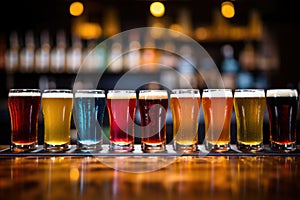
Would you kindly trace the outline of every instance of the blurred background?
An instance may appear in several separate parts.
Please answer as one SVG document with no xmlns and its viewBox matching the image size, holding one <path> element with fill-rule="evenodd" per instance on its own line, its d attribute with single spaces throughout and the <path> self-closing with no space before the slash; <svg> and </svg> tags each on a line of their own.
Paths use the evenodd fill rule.
<svg viewBox="0 0 300 200">
<path fill-rule="evenodd" d="M 9 88 L 73 88 L 74 80 L 78 71 L 80 64 L 89 52 L 99 43 L 121 32 L 135 28 L 144 27 L 157 27 L 173 29 L 187 35 L 202 45 L 212 58 L 220 72 L 226 88 L 300 88 L 300 81 L 298 72 L 300 52 L 298 49 L 300 44 L 298 8 L 293 1 L 285 2 L 278 0 L 168 0 L 161 1 L 143 0 L 43 0 L 28 0 L 24 1 L 6 0 L 0 3 L 0 79 L 0 110 L 1 144 L 9 144 L 10 128 L 9 114 L 7 107 L 7 96 Z M 132 67 L 145 63 L 162 61 L 168 66 L 186 74 L 187 79 L 193 87 L 201 89 L 207 87 L 201 77 L 174 55 L 156 50 L 157 41 L 150 41 L 145 36 L 133 33 L 124 41 L 115 41 L 106 48 L 100 48 L 86 60 L 86 74 L 93 74 L 102 69 L 109 62 L 111 58 L 131 48 L 136 49 L 142 45 L 141 41 L 151 44 L 152 49 L 137 51 L 131 55 L 120 59 L 108 68 L 101 80 L 101 88 L 106 90 L 113 88 L 117 80 Z M 162 73 L 160 67 L 141 67 L 132 78 L 131 82 L 146 78 L 152 81 L 166 81 L 166 70 Z M 167 41 L 164 47 L 186 53 L 191 60 L 196 60 L 193 50 L 186 47 L 179 47 Z M 179 79 L 170 78 L 169 82 L 173 83 L 174 87 L 186 87 Z M 41 115 L 40 133 L 43 132 Z M 154 37 L 159 41 L 159 34 Z"/>
</svg>

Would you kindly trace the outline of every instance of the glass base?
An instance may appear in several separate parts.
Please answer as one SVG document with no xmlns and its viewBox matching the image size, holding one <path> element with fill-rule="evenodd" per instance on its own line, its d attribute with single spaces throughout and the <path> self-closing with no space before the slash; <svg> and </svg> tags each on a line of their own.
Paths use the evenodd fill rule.
<svg viewBox="0 0 300 200">
<path fill-rule="evenodd" d="M 180 152 L 188 153 L 189 152 L 194 152 L 198 150 L 197 145 L 198 144 L 183 145 L 176 142 L 174 142 L 173 145 L 174 150 Z"/>
<path fill-rule="evenodd" d="M 263 149 L 263 143 L 255 144 L 251 145 L 253 144 L 246 144 L 239 142 L 237 142 L 237 148 L 242 151 L 255 152 L 262 151 Z"/>
<path fill-rule="evenodd" d="M 115 152 L 130 152 L 134 150 L 134 144 L 132 143 L 116 143 L 110 142 L 110 145 L 109 150 Z"/>
<path fill-rule="evenodd" d="M 97 143 L 92 143 L 94 144 L 89 143 L 89 144 L 79 142 L 78 141 L 76 147 L 78 148 L 76 149 L 82 152 L 93 152 L 100 151 L 102 150 L 102 146 L 101 142 Z"/>
<path fill-rule="evenodd" d="M 297 149 L 296 144 L 296 142 L 294 142 L 287 144 L 281 144 L 271 141 L 270 144 L 270 148 L 275 151 L 286 152 L 291 152 L 296 150 Z"/>
<path fill-rule="evenodd" d="M 205 146 L 206 150 L 216 152 L 226 152 L 230 150 L 230 145 L 229 143 L 219 144 L 213 144 L 209 142 L 205 141 Z"/>
<path fill-rule="evenodd" d="M 59 145 L 55 145 L 46 143 L 44 145 L 44 150 L 48 152 L 59 152 L 66 151 L 70 149 L 69 143 Z"/>
<path fill-rule="evenodd" d="M 142 146 L 141 147 L 143 152 L 148 153 L 152 153 L 165 152 L 166 150 L 166 146 L 165 142 L 161 143 L 142 143 Z"/>
<path fill-rule="evenodd" d="M 12 142 L 10 149 L 11 147 L 11 151 L 16 152 L 26 152 L 30 151 L 38 149 L 37 148 L 37 142 L 31 143 L 19 144 L 21 143 L 14 143 Z"/>
</svg>

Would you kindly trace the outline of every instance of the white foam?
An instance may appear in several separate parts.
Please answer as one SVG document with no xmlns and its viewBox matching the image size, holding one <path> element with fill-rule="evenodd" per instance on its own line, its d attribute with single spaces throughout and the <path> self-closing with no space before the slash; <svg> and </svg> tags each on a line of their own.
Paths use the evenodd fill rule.
<svg viewBox="0 0 300 200">
<path fill-rule="evenodd" d="M 55 92 L 53 93 L 44 93 L 42 94 L 42 98 L 73 98 L 73 93 L 61 93 Z"/>
<path fill-rule="evenodd" d="M 11 92 L 7 95 L 10 97 L 26 97 L 37 96 L 41 96 L 41 93 L 37 92 L 21 92 L 23 93 L 17 92 Z"/>
<path fill-rule="evenodd" d="M 120 92 L 114 93 L 109 93 L 108 91 L 107 98 L 108 99 L 136 99 L 136 95 L 135 91 L 134 93 L 124 93 Z"/>
<path fill-rule="evenodd" d="M 198 93 L 183 93 L 175 94 L 173 93 L 169 96 L 172 98 L 200 98 L 200 93 L 196 94 Z"/>
<path fill-rule="evenodd" d="M 103 93 L 84 93 L 78 92 L 76 93 L 75 94 L 75 98 L 105 98 L 105 94 Z"/>
<path fill-rule="evenodd" d="M 143 91 L 139 93 L 139 99 L 168 99 L 168 95 L 167 91 L 163 90 L 151 90 L 147 91 L 143 90 L 145 91 L 141 90 Z"/>
<path fill-rule="evenodd" d="M 262 90 L 242 90 L 240 91 L 235 91 L 234 94 L 234 98 L 241 98 L 245 97 L 249 98 L 264 97 L 265 97 L 265 92 Z"/>
<path fill-rule="evenodd" d="M 204 98 L 207 97 L 211 98 L 212 96 L 213 98 L 220 97 L 224 97 L 228 98 L 229 97 L 233 97 L 232 91 L 230 90 L 212 90 L 210 91 L 203 91 L 202 97 Z"/>
<path fill-rule="evenodd" d="M 298 95 L 297 90 L 293 89 L 269 89 L 271 90 L 267 90 L 267 97 L 294 97 L 292 96 L 298 97 Z"/>
</svg>

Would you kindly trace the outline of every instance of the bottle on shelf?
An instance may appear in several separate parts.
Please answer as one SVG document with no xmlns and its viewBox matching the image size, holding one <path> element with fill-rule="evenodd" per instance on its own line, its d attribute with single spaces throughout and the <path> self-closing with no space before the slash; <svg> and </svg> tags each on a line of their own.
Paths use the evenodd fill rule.
<svg viewBox="0 0 300 200">
<path fill-rule="evenodd" d="M 5 67 L 6 71 L 12 73 L 17 71 L 19 66 L 19 55 L 20 51 L 19 38 L 18 34 L 16 31 L 12 31 L 9 36 L 9 46 L 5 53 Z"/>
<path fill-rule="evenodd" d="M 45 30 L 46 31 L 42 31 L 40 37 L 40 47 L 36 50 L 35 57 L 35 71 L 39 73 L 46 73 L 49 71 L 50 63 L 50 50 L 51 52 L 50 39 L 49 32 Z"/>
<path fill-rule="evenodd" d="M 66 69 L 68 73 L 74 73 L 78 72 L 82 62 L 82 43 L 81 38 L 75 35 L 72 35 L 71 44 L 67 51 L 66 62 Z"/>
<path fill-rule="evenodd" d="M 121 41 L 113 41 L 112 45 L 111 46 L 111 51 L 109 52 L 108 59 L 109 71 L 115 73 L 120 73 L 123 69 L 123 60 L 122 49 L 122 45 Z"/>
<path fill-rule="evenodd" d="M 124 62 L 124 70 L 135 70 L 139 67 L 141 58 L 141 45 L 139 39 L 140 41 L 140 36 L 138 32 L 134 32 L 134 31 L 129 34 L 129 42 L 127 51 L 125 55 Z"/>
<path fill-rule="evenodd" d="M 32 72 L 34 68 L 34 64 L 35 46 L 35 42 L 34 35 L 33 31 L 30 30 L 25 33 L 25 46 L 21 49 L 20 56 L 20 71 L 23 72 Z"/>
<path fill-rule="evenodd" d="M 50 71 L 53 73 L 61 73 L 65 72 L 66 58 L 66 46 L 67 48 L 66 41 L 66 36 L 64 31 L 63 30 L 59 30 L 56 35 L 56 45 L 52 48 L 51 52 L 50 61 Z"/>
</svg>

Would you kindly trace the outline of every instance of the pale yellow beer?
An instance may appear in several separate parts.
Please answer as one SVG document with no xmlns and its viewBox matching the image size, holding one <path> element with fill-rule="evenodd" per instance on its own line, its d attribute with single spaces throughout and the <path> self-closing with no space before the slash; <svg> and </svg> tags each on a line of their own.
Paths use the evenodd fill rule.
<svg viewBox="0 0 300 200">
<path fill-rule="evenodd" d="M 200 106 L 200 93 L 198 89 L 173 89 L 170 98 L 170 105 L 172 113 L 173 121 L 173 146 L 175 150 L 180 151 L 197 151 L 198 135 L 198 130 Z"/>
<path fill-rule="evenodd" d="M 202 96 L 202 106 L 204 115 L 205 127 L 205 146 L 207 150 L 217 151 L 219 152 L 228 151 L 230 148 L 230 132 L 231 120 L 233 105 L 233 100 L 232 91 L 229 89 L 204 89 Z"/>
<path fill-rule="evenodd" d="M 258 151 L 263 149 L 263 125 L 264 115 L 266 104 L 265 93 L 263 89 L 246 89 L 242 90 L 235 90 L 234 95 L 234 107 L 236 116 L 237 130 L 237 145 L 238 149 L 248 151 Z"/>
<path fill-rule="evenodd" d="M 45 150 L 50 151 L 58 151 L 65 150 L 69 148 L 70 140 L 70 132 L 71 120 L 73 104 L 73 94 L 71 90 L 45 90 L 42 96 L 42 104 L 44 119 L 44 146 Z"/>
</svg>

